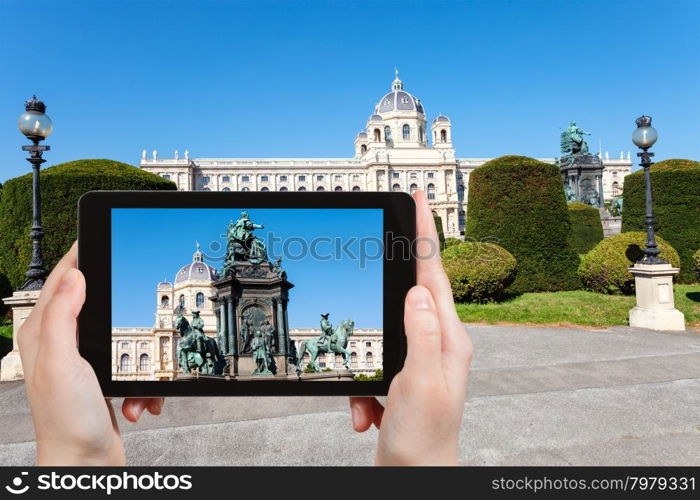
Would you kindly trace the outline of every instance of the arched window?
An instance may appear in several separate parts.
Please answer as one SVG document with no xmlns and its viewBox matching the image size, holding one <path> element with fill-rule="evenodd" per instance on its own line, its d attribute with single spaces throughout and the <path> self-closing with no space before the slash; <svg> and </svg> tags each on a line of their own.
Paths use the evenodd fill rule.
<svg viewBox="0 0 700 500">
<path fill-rule="evenodd" d="M 448 142 L 447 141 L 447 134 L 446 130 L 442 129 L 440 133 L 441 142 L 444 143 Z"/>
<path fill-rule="evenodd" d="M 334 191 L 343 191 L 343 188 L 340 186 L 336 186 L 334 189 Z"/>
<path fill-rule="evenodd" d="M 269 190 L 269 188 L 267 187 L 263 187 L 259 190 L 262 192 L 270 191 Z"/>
<path fill-rule="evenodd" d="M 243 187 L 241 190 L 241 191 L 246 192 L 250 191 L 250 188 L 246 187 Z"/>
<path fill-rule="evenodd" d="M 392 140 L 391 129 L 389 126 L 385 126 L 384 128 L 385 140 L 387 142 L 391 142 Z"/>
<path fill-rule="evenodd" d="M 222 191 L 229 192 L 231 191 L 230 188 L 226 187 L 225 186 L 222 190 Z"/>
<path fill-rule="evenodd" d="M 282 187 L 281 187 L 279 191 L 288 191 L 288 188 L 284 186 Z"/>
<path fill-rule="evenodd" d="M 375 130 L 374 128 L 374 141 L 376 142 L 380 142 L 381 140 L 381 134 L 380 129 L 376 128 Z"/>
<path fill-rule="evenodd" d="M 131 367 L 130 356 L 126 353 L 121 355 L 120 359 L 119 370 L 121 372 L 129 372 L 131 371 Z"/>
<path fill-rule="evenodd" d="M 363 144 L 362 146 L 361 144 L 361 150 L 360 148 L 361 154 L 362 154 L 366 153 L 367 149 L 367 146 Z"/>
<path fill-rule="evenodd" d="M 618 197 L 619 195 L 619 185 L 617 181 L 614 181 L 612 185 L 612 196 L 614 197 Z"/>
<path fill-rule="evenodd" d="M 435 185 L 431 183 L 427 185 L 427 198 L 430 200 L 434 200 L 435 198 Z"/>
<path fill-rule="evenodd" d="M 316 191 L 325 191 L 325 188 L 322 186 L 318 186 L 316 189 Z"/>
<path fill-rule="evenodd" d="M 409 140 L 410 138 L 410 127 L 408 124 L 404 124 L 402 128 L 403 134 L 403 139 L 405 140 Z"/>
<path fill-rule="evenodd" d="M 206 187 L 201 190 L 203 191 L 210 191 L 210 188 Z"/>
<path fill-rule="evenodd" d="M 354 186 L 352 189 L 352 191 L 361 191 L 361 188 L 358 186 Z"/>
<path fill-rule="evenodd" d="M 457 188 L 458 196 L 458 200 L 460 201 L 464 201 L 465 187 L 463 184 L 459 184 Z"/>
<path fill-rule="evenodd" d="M 373 355 L 371 352 L 367 352 L 365 357 L 366 367 L 369 368 L 373 367 L 374 363 L 373 362 Z"/>
<path fill-rule="evenodd" d="M 196 295 L 195 299 L 196 307 L 199 308 L 203 307 L 204 303 L 204 295 L 202 292 L 198 292 Z"/>
<path fill-rule="evenodd" d="M 460 226 L 464 226 L 466 222 L 466 213 L 464 210 L 460 210 L 459 213 L 459 224 Z"/>
<path fill-rule="evenodd" d="M 351 362 L 350 364 L 351 368 L 357 368 L 358 366 L 357 354 L 356 352 L 352 352 L 351 355 Z"/>
<path fill-rule="evenodd" d="M 185 298 L 184 294 L 181 294 L 179 297 L 179 307 L 182 309 L 186 308 L 185 307 Z"/>
<path fill-rule="evenodd" d="M 149 371 L 150 367 L 150 360 L 149 355 L 144 353 L 140 355 L 139 362 L 139 371 L 144 372 Z"/>
<path fill-rule="evenodd" d="M 161 301 L 161 308 L 169 308 L 169 297 L 167 296 L 162 296 Z"/>
<path fill-rule="evenodd" d="M 400 192 L 401 191 L 401 187 L 400 184 L 396 183 L 392 185 L 392 191 L 396 192 Z"/>
<path fill-rule="evenodd" d="M 298 189 L 298 191 L 305 191 L 307 190 L 306 187 L 302 186 L 301 185 Z"/>
<path fill-rule="evenodd" d="M 418 188 L 417 184 L 413 183 L 410 186 L 410 193 L 413 194 Z"/>
<path fill-rule="evenodd" d="M 420 126 L 419 129 L 419 136 L 421 144 L 423 141 L 424 143 L 424 130 L 423 126 Z"/>
</svg>

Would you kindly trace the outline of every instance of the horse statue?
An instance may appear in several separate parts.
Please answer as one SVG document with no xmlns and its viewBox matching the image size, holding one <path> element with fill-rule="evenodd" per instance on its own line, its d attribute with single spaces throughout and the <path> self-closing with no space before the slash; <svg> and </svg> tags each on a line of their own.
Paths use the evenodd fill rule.
<svg viewBox="0 0 700 500">
<path fill-rule="evenodd" d="M 185 317 L 178 313 L 175 324 L 175 328 L 179 330 L 181 338 L 177 348 L 177 356 L 182 373 L 187 373 L 197 370 L 199 373 L 212 375 L 217 374 L 221 374 L 223 369 L 223 360 L 215 341 L 202 333 L 199 329 L 193 328 Z"/>
<path fill-rule="evenodd" d="M 342 354 L 343 358 L 343 366 L 348 370 L 352 354 L 346 348 L 348 344 L 349 335 L 353 335 L 354 323 L 353 319 L 348 319 L 342 321 L 331 336 L 330 341 L 319 346 L 319 338 L 301 342 L 297 355 L 299 364 L 304 357 L 304 353 L 308 351 L 310 355 L 310 366 L 312 366 L 315 372 L 320 372 L 320 367 L 318 366 L 317 359 L 319 354 L 330 352 Z"/>
</svg>

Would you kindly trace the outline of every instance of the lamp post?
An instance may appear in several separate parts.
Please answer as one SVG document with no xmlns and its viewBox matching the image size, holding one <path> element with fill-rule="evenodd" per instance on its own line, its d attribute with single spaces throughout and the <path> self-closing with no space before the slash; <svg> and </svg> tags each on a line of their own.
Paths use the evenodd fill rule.
<svg viewBox="0 0 700 500">
<path fill-rule="evenodd" d="M 642 150 L 636 155 L 642 159 L 640 164 L 644 169 L 646 197 L 646 222 L 647 236 L 645 248 L 643 250 L 644 257 L 638 262 L 646 264 L 663 264 L 667 262 L 657 256 L 660 252 L 655 238 L 654 227 L 655 222 L 653 217 L 652 194 L 650 169 L 653 164 L 651 158 L 655 154 L 648 151 L 656 141 L 658 137 L 657 131 L 651 125 L 652 120 L 650 116 L 643 115 L 636 120 L 637 129 L 633 133 L 632 140 L 636 146 Z"/>
<path fill-rule="evenodd" d="M 29 235 L 32 240 L 32 255 L 28 270 L 25 274 L 27 281 L 21 286 L 19 290 L 39 290 L 43 287 L 47 272 L 44 266 L 41 245 L 41 241 L 44 235 L 41 222 L 40 165 L 46 161 L 42 157 L 43 152 L 50 150 L 50 146 L 40 145 L 41 141 L 47 138 L 53 131 L 52 121 L 45 113 L 46 105 L 34 95 L 32 99 L 25 102 L 25 112 L 21 114 L 18 120 L 19 130 L 32 141 L 32 145 L 23 146 L 21 150 L 29 152 L 27 160 L 31 163 L 33 170 L 33 224 Z"/>
</svg>

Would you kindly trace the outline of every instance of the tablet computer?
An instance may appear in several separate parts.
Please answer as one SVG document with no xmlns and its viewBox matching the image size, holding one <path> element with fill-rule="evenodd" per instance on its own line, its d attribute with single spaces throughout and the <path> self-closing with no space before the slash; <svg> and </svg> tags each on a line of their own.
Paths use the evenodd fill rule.
<svg viewBox="0 0 700 500">
<path fill-rule="evenodd" d="M 406 352 L 403 319 L 404 296 L 415 283 L 415 206 L 412 197 L 402 193 L 242 192 L 174 192 L 98 191 L 85 194 L 79 202 L 78 267 L 85 275 L 88 296 L 79 317 L 79 352 L 94 368 L 105 396 L 351 395 L 383 395 L 402 366 Z"/>
</svg>

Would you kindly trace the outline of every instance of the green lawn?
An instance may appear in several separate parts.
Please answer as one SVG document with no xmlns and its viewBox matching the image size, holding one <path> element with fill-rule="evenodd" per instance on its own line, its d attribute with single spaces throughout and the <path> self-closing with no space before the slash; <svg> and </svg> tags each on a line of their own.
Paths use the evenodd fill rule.
<svg viewBox="0 0 700 500">
<path fill-rule="evenodd" d="M 625 325 L 628 321 L 628 311 L 634 306 L 635 300 L 634 296 L 613 296 L 584 291 L 569 291 L 565 292 L 539 293 L 526 293 L 504 302 L 492 304 L 457 304 L 457 312 L 463 322 L 491 323 L 573 324 L 591 326 Z M 674 286 L 676 307 L 685 314 L 687 324 L 691 326 L 700 326 L 700 284 L 693 285 L 678 285 Z"/>
</svg>

